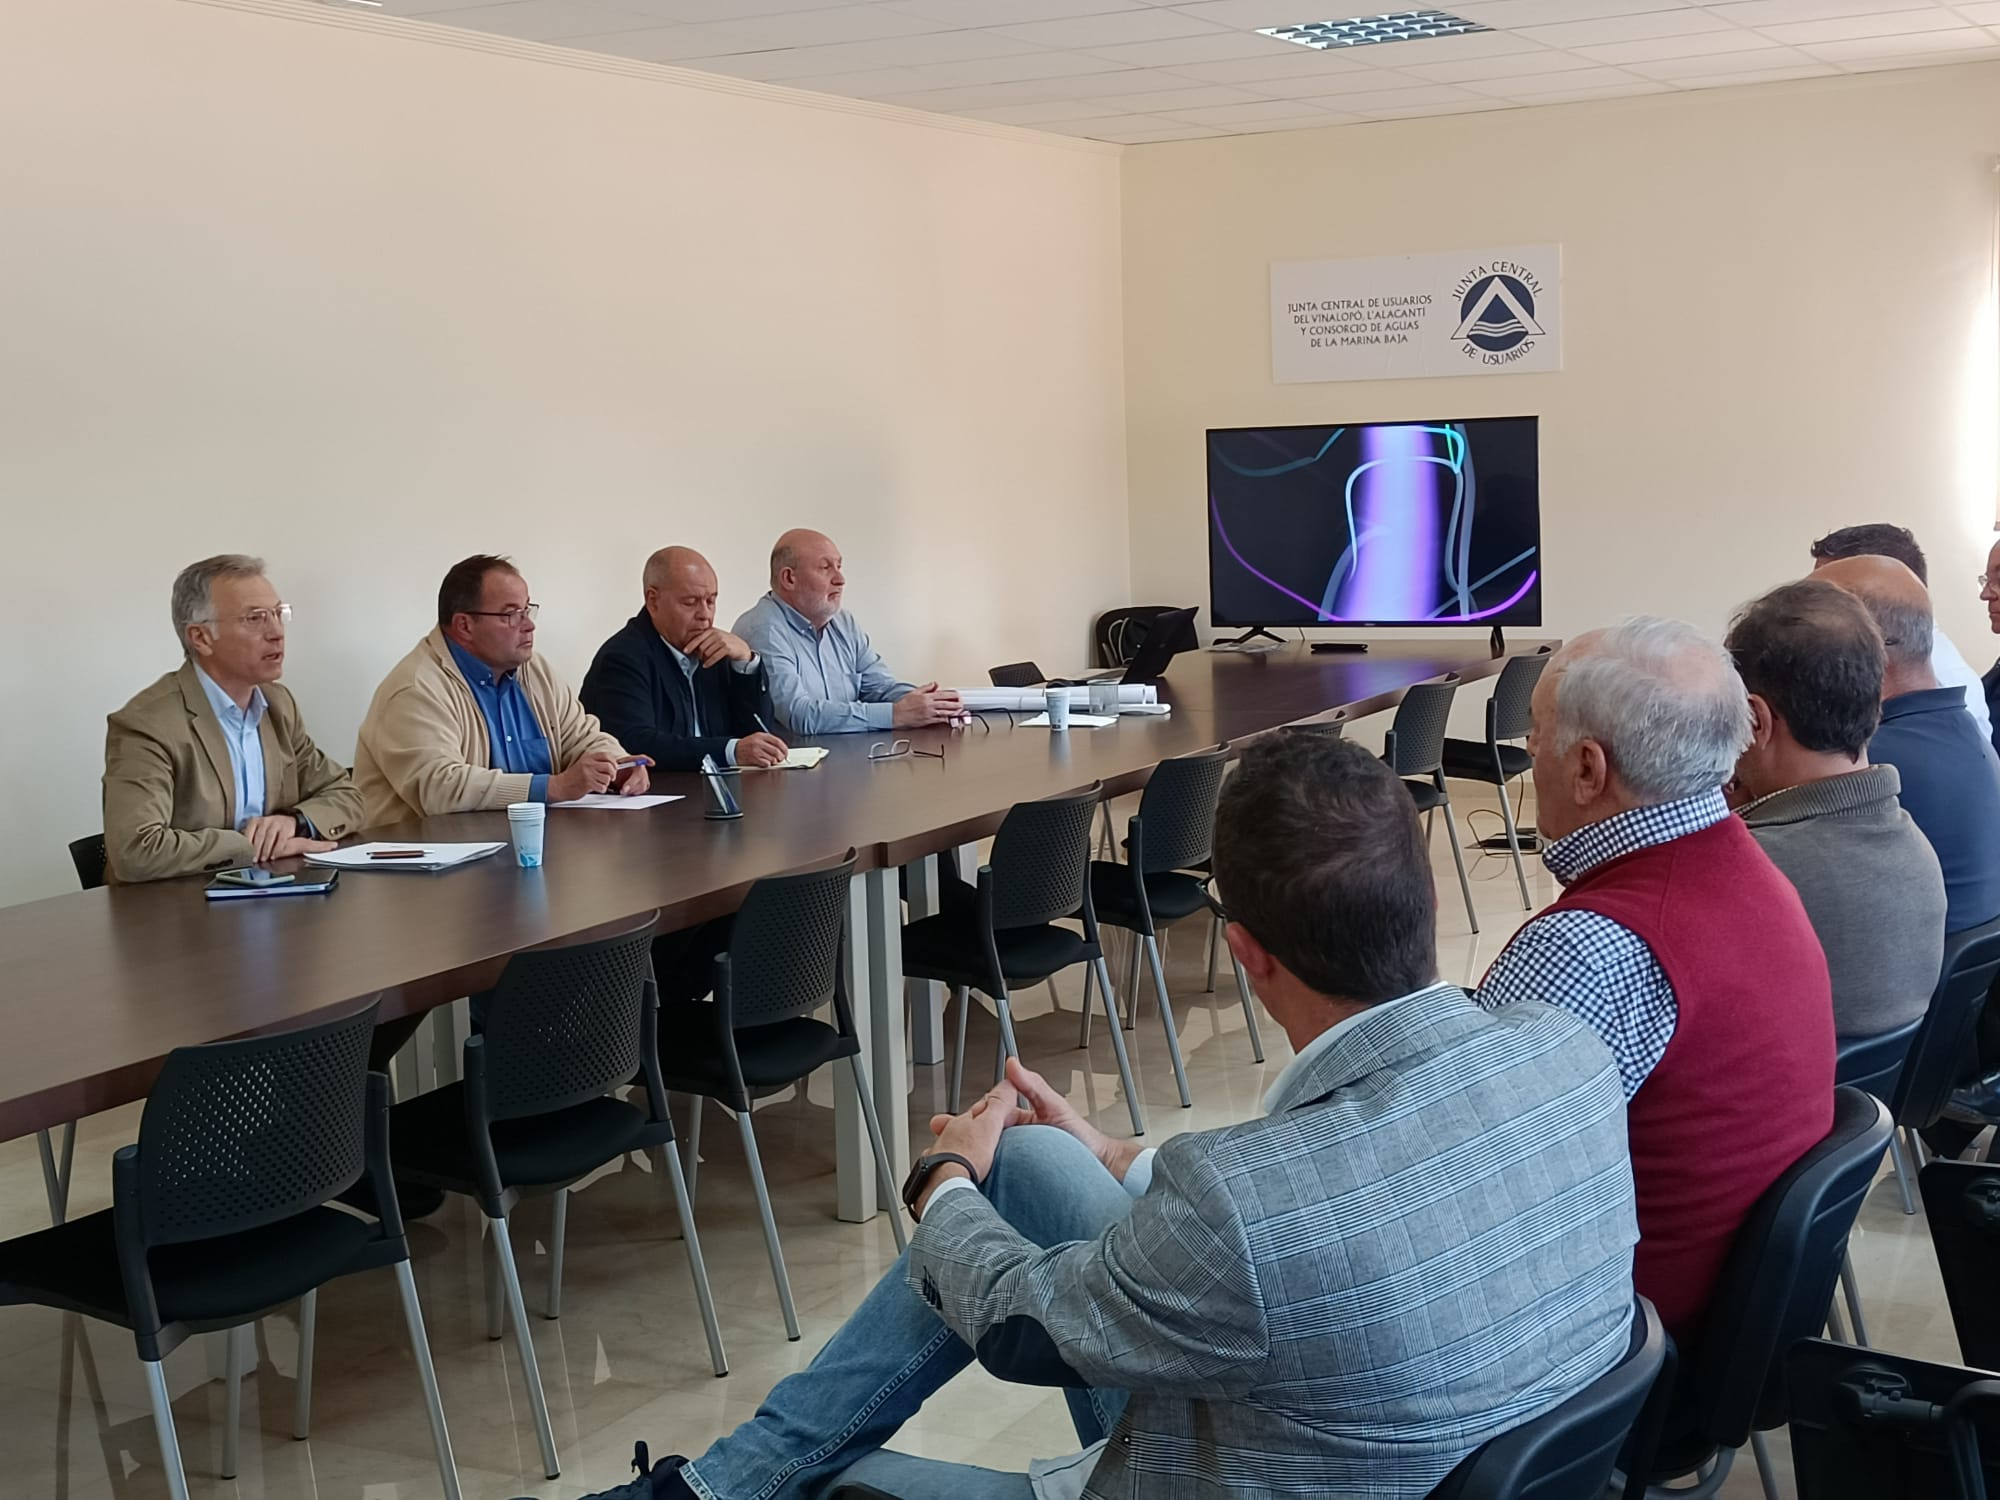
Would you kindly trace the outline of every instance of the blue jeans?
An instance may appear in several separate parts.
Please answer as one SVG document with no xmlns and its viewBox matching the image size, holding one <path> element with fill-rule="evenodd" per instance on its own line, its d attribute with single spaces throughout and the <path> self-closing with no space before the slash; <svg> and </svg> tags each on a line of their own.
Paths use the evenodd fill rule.
<svg viewBox="0 0 2000 1500">
<path fill-rule="evenodd" d="M 974 1353 L 906 1283 L 907 1256 L 900 1258 L 806 1369 L 778 1383 L 752 1418 L 680 1472 L 703 1500 L 819 1500 L 843 1477 L 862 1479 L 911 1500 L 937 1495 L 959 1500 L 1022 1500 L 1030 1494 L 1027 1477 L 885 1453 L 873 1458 L 931 1395 L 973 1362 Z M 1094 1238 L 1129 1213 L 1133 1199 L 1079 1141 L 1051 1127 L 1022 1126 L 1007 1130 L 982 1190 L 1014 1230 L 1041 1247 Z M 1125 1404 L 1124 1392 L 1065 1391 L 1083 1447 L 1105 1437 Z"/>
</svg>

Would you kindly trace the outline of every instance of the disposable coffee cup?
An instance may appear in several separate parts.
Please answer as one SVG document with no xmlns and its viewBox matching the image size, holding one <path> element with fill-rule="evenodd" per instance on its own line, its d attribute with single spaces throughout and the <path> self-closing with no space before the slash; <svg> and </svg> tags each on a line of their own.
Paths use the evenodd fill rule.
<svg viewBox="0 0 2000 1500">
<path fill-rule="evenodd" d="M 1068 688 L 1058 687 L 1045 690 L 1045 701 L 1050 729 L 1059 732 L 1066 732 L 1069 726 L 1071 704 Z"/>
<path fill-rule="evenodd" d="M 1092 715 L 1114 717 L 1118 714 L 1119 686 L 1116 682 L 1107 681 L 1090 683 L 1088 690 L 1089 711 Z"/>
<path fill-rule="evenodd" d="M 545 804 L 528 802 L 510 805 L 507 812 L 513 844 L 519 866 L 525 868 L 537 868 L 543 864 Z"/>
</svg>

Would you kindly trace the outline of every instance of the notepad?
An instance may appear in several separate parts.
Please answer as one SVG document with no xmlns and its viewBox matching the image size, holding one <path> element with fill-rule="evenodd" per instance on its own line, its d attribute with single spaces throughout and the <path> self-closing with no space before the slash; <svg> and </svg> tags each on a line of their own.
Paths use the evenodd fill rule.
<svg viewBox="0 0 2000 1500">
<path fill-rule="evenodd" d="M 830 752 L 825 747 L 813 746 L 798 746 L 790 749 L 784 761 L 773 767 L 742 768 L 747 770 L 756 769 L 786 770 L 797 769 L 811 769 L 819 765 Z"/>
<path fill-rule="evenodd" d="M 340 869 L 379 871 L 437 871 L 488 857 L 508 847 L 505 842 L 423 844 L 390 842 L 371 842 L 325 853 L 305 856 L 308 864 Z M 374 859 L 376 852 L 413 852 L 418 853 L 419 858 Z"/>
<path fill-rule="evenodd" d="M 551 808 L 572 808 L 635 811 L 653 808 L 684 799 L 680 795 L 652 794 L 625 796 L 614 793 L 592 793 L 576 799 L 548 804 Z"/>
</svg>

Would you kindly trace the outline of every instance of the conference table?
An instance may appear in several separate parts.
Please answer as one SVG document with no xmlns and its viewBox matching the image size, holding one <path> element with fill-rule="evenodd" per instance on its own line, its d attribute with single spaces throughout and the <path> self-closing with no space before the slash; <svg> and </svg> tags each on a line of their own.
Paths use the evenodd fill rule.
<svg viewBox="0 0 2000 1500">
<path fill-rule="evenodd" d="M 1161 760 L 1221 743 L 1233 746 L 1304 718 L 1358 717 L 1393 707 L 1409 686 L 1455 672 L 1463 682 L 1491 676 L 1503 665 L 1484 641 L 1375 641 L 1364 655 L 1313 655 L 1296 643 L 1265 654 L 1202 651 L 1176 657 L 1159 688 L 1169 716 L 1121 718 L 1115 726 L 1055 733 L 994 712 L 963 728 L 828 737 L 817 769 L 740 775 L 741 820 L 707 821 L 698 777 L 660 774 L 653 788 L 685 799 L 647 812 L 552 809 L 543 867 L 524 871 L 506 854 L 439 873 L 349 872 L 329 898 L 207 902 L 200 877 L 75 893 L 0 910 L 0 1004 L 10 1045 L 0 1050 L 0 1141 L 143 1099 L 170 1050 L 318 1021 L 379 995 L 382 1020 L 438 1009 L 493 984 L 511 953 L 612 928 L 657 909 L 663 931 L 735 911 L 755 880 L 857 856 L 847 921 L 847 981 L 894 1172 L 907 1169 L 909 1056 L 939 1057 L 935 996 L 904 1011 L 899 868 L 993 834 L 1011 805 L 1100 781 L 1108 797 L 1138 790 Z M 870 1149 L 852 1091 L 834 1089 L 839 1217 L 859 1222 L 892 1205 L 878 1205 Z M 449 815 L 369 831 L 360 837 L 460 842 L 509 838 L 503 812 Z M 943 755 L 870 760 L 871 747 L 898 739 Z M 912 909 L 922 913 L 928 885 L 914 881 Z M 1507 654 L 1532 654 L 1545 643 L 1523 642 Z"/>
</svg>

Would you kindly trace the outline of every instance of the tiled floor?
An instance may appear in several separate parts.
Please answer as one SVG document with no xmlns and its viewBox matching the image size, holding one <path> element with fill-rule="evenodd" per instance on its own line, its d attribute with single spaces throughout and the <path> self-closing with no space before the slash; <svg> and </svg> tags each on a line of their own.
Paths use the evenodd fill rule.
<svg viewBox="0 0 2000 1500">
<path fill-rule="evenodd" d="M 755 1115 L 802 1323 L 802 1341 L 786 1342 L 736 1135 L 717 1112 L 705 1131 L 697 1210 L 733 1371 L 725 1380 L 712 1377 L 668 1197 L 636 1161 L 595 1178 L 573 1197 L 561 1321 L 534 1320 L 534 1335 L 566 1471 L 559 1481 L 544 1481 L 510 1343 L 485 1339 L 478 1216 L 457 1202 L 410 1231 L 417 1274 L 465 1491 L 470 1500 L 574 1496 L 624 1479 L 633 1439 L 689 1454 L 751 1415 L 771 1383 L 802 1366 L 895 1256 L 888 1220 L 852 1226 L 834 1219 L 829 1078 L 767 1102 Z M 416 1500 L 441 1494 L 391 1275 L 385 1271 L 336 1283 L 321 1295 L 311 1441 L 291 1439 L 298 1329 L 289 1314 L 265 1319 L 256 1341 L 260 1364 L 246 1390 L 242 1470 L 235 1482 L 217 1480 L 223 1389 L 199 1340 L 167 1361 L 194 1496 Z M 0 1308 L 0 1496 L 143 1500 L 166 1495 L 142 1382 L 129 1335 L 39 1310 Z M 1264 1023 L 1269 1061 L 1253 1065 L 1226 963 L 1217 995 L 1203 995 L 1203 932 L 1191 923 L 1168 956 L 1196 1108 L 1179 1111 L 1151 996 L 1141 1010 L 1135 1059 L 1154 1137 L 1246 1117 L 1289 1053 L 1275 1025 Z M 1874 1342 L 1921 1358 L 1957 1359 L 1923 1218 L 1905 1218 L 1886 1177 L 1870 1196 L 1853 1247 Z M 1050 1392 L 1005 1386 L 975 1371 L 955 1382 L 901 1437 L 906 1450 L 1005 1468 L 1075 1447 L 1061 1401 Z M 1130 1130 L 1101 1025 L 1088 1057 L 1075 1048 L 1079 980 L 1062 983 L 1060 1011 L 1043 989 L 1020 998 L 1023 1053 L 1115 1134 Z M 1523 916 L 1505 856 L 1480 859 L 1473 878 L 1484 933 L 1471 935 L 1439 829 L 1441 956 L 1446 978 L 1474 981 Z M 31 1140 L 0 1147 L 0 1233 L 17 1234 L 46 1222 L 42 1186 Z M 80 1134 L 76 1213 L 108 1203 L 108 1155 L 135 1134 L 136 1110 L 90 1120 Z M 514 1236 L 531 1311 L 545 1288 L 547 1207 L 544 1199 L 520 1208 Z M 916 1131 L 943 1102 L 945 1068 L 917 1068 L 910 1104 Z M 1748 1500 L 1760 1493 L 1747 1454 L 1723 1494 Z M 969 1059 L 991 1057 L 993 1026 L 983 1011 L 975 1020 Z M 1549 878 L 1531 865 L 1531 888 L 1538 906 L 1554 894 Z"/>
</svg>

